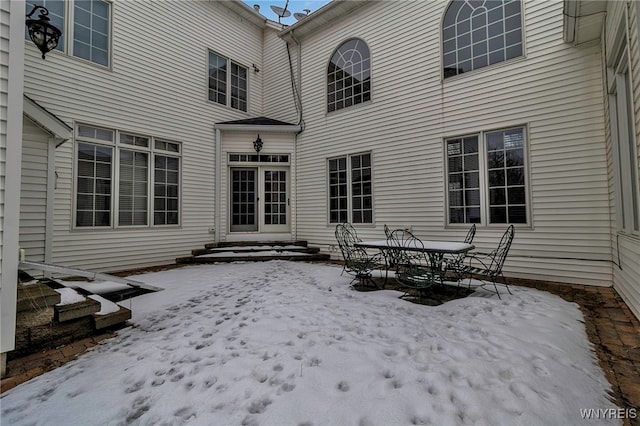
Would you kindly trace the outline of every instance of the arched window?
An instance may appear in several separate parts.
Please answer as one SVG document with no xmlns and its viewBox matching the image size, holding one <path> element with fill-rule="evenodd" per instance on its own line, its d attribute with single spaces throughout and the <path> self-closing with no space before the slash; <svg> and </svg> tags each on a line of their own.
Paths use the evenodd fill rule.
<svg viewBox="0 0 640 426">
<path fill-rule="evenodd" d="M 330 61 L 327 72 L 327 106 L 329 112 L 344 108 L 370 100 L 371 96 L 370 75 L 370 56 L 368 47 L 363 40 L 355 38 L 346 41 L 337 48 Z"/>
<path fill-rule="evenodd" d="M 521 56 L 523 52 L 521 0 L 452 0 L 445 13 L 442 32 L 443 36 L 443 58 L 444 78 L 449 77 Z"/>
</svg>

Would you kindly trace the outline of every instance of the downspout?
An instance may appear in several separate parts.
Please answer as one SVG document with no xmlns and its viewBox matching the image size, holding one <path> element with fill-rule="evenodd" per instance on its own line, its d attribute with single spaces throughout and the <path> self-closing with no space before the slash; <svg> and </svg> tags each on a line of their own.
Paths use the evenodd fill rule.
<svg viewBox="0 0 640 426">
<path fill-rule="evenodd" d="M 300 130 L 294 134 L 294 155 L 295 161 L 294 165 L 295 183 L 295 198 L 296 202 L 294 214 L 295 218 L 295 225 L 293 239 L 297 241 L 298 217 L 297 201 L 298 195 L 298 175 L 297 171 L 298 167 L 298 135 L 304 131 L 304 127 L 301 93 L 301 44 L 295 37 L 293 29 L 290 33 L 291 38 L 296 46 L 297 68 L 298 82 L 296 82 L 295 75 L 292 65 L 290 68 L 290 76 L 292 80 L 292 86 L 294 93 L 294 100 L 296 103 L 296 107 L 298 114 L 298 121 L 297 123 L 300 128 Z M 286 40 L 287 46 L 287 52 L 290 60 L 289 44 Z"/>
<path fill-rule="evenodd" d="M 564 29 L 564 39 L 565 43 L 571 44 L 575 42 L 576 25 L 578 9 L 578 4 L 577 0 L 565 0 L 564 2 L 563 13 L 565 22 Z"/>
<path fill-rule="evenodd" d="M 220 242 L 220 213 L 221 209 L 220 204 L 220 196 L 221 186 L 220 182 L 221 172 L 221 130 L 216 128 L 215 131 L 215 171 L 214 175 L 215 179 L 214 186 L 214 242 L 216 243 Z"/>
</svg>

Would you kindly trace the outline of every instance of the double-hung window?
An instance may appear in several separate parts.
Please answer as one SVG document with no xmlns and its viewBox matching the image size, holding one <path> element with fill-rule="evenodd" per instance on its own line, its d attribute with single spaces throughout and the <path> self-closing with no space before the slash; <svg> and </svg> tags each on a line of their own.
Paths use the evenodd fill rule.
<svg viewBox="0 0 640 426">
<path fill-rule="evenodd" d="M 56 0 L 42 0 L 37 3 L 47 8 L 51 24 L 61 30 L 62 34 L 55 50 L 66 52 L 71 55 L 106 67 L 110 66 L 111 24 L 111 2 L 104 0 L 76 0 L 72 1 Z M 28 14 L 31 10 L 34 3 L 27 1 L 25 6 Z M 30 39 L 27 31 L 26 38 Z"/>
<path fill-rule="evenodd" d="M 229 59 L 209 51 L 209 83 L 208 96 L 209 100 L 242 111 L 247 111 L 247 104 L 248 68 L 242 66 L 234 62 Z"/>
<path fill-rule="evenodd" d="M 456 138 L 446 139 L 445 144 L 447 171 L 447 215 L 449 224 L 475 223 L 482 224 L 529 224 L 525 130 L 524 126 L 507 129 L 487 132 Z"/>
<path fill-rule="evenodd" d="M 83 125 L 79 125 L 76 130 L 77 162 L 76 178 L 75 221 L 76 227 L 109 227 L 175 225 L 179 224 L 180 184 L 180 143 L 115 130 Z"/>
<path fill-rule="evenodd" d="M 328 159 L 328 185 L 329 223 L 340 223 L 344 222 L 359 223 L 373 223 L 372 169 L 371 153 L 363 153 Z"/>
</svg>

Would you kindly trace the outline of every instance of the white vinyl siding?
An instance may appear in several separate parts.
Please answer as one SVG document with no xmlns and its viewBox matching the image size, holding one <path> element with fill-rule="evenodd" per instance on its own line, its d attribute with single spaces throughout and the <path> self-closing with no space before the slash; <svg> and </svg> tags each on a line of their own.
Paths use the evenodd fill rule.
<svg viewBox="0 0 640 426">
<path fill-rule="evenodd" d="M 298 124 L 296 101 L 291 80 L 291 74 L 293 71 L 296 79 L 295 85 L 299 85 L 297 52 L 297 46 L 290 46 L 288 51 L 284 41 L 277 36 L 277 30 L 267 27 L 264 32 L 264 40 L 263 53 L 264 63 L 257 74 L 264 80 L 264 116 L 294 124 Z"/>
<path fill-rule="evenodd" d="M 49 111 L 71 126 L 76 122 L 123 130 L 133 133 L 182 142 L 181 153 L 180 212 L 179 225 L 120 227 L 112 229 L 73 229 L 75 141 L 67 141 L 55 149 L 57 178 L 54 207 L 52 263 L 104 271 L 113 271 L 169 263 L 212 240 L 213 235 L 209 230 L 214 224 L 215 133 L 212 123 L 262 115 L 262 83 L 260 74 L 249 73 L 247 113 L 229 108 L 221 108 L 206 99 L 207 48 L 213 45 L 221 55 L 232 57 L 242 64 L 255 64 L 262 69 L 262 28 L 230 10 L 227 2 L 172 2 L 170 7 L 149 7 L 153 4 L 146 1 L 112 2 L 112 37 L 114 61 L 111 71 L 64 55 L 55 55 L 43 62 L 36 48 L 25 48 L 25 93 Z M 163 22 L 167 32 L 174 35 L 165 49 L 157 49 L 158 22 Z"/>
<path fill-rule="evenodd" d="M 375 190 L 375 226 L 358 231 L 361 238 L 380 239 L 384 223 L 411 228 L 420 237 L 442 240 L 463 240 L 468 227 L 447 227 L 445 186 L 446 178 L 444 139 L 451 136 L 473 134 L 480 129 L 502 129 L 527 123 L 528 177 L 532 228 L 518 229 L 505 266 L 505 274 L 512 276 L 603 285 L 611 284 L 611 263 L 609 197 L 604 137 L 603 91 L 599 45 L 594 44 L 576 49 L 562 42 L 563 6 L 561 2 L 523 2 L 524 37 L 526 56 L 476 70 L 461 78 L 441 79 L 441 23 L 447 2 L 415 2 L 398 9 L 393 2 L 369 2 L 350 14 L 348 19 L 334 22 L 331 27 L 302 39 L 302 89 L 306 128 L 298 137 L 298 237 L 335 255 L 334 225 L 328 224 L 316 213 L 326 208 L 326 163 L 318 160 L 322 156 L 335 157 L 366 149 L 376 153 L 373 183 Z M 326 59 L 340 42 L 345 32 L 366 39 L 373 58 L 372 75 L 376 82 L 372 102 L 328 114 L 320 100 L 323 96 Z M 495 224 L 479 230 L 474 241 L 478 250 L 492 250 L 506 228 L 503 224 Z"/>
<path fill-rule="evenodd" d="M 42 262 L 46 261 L 45 254 L 47 219 L 48 164 L 48 145 L 50 136 L 42 130 L 30 120 L 25 117 L 23 128 L 22 169 L 20 199 L 20 226 L 19 247 L 24 249 L 28 260 Z"/>
</svg>

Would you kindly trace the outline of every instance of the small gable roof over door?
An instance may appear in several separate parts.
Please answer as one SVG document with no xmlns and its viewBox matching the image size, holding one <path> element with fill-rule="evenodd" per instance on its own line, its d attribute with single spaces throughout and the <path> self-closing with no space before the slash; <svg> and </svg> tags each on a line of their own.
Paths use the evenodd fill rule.
<svg viewBox="0 0 640 426">
<path fill-rule="evenodd" d="M 246 130 L 262 131 L 285 132 L 298 132 L 301 130 L 301 126 L 262 116 L 252 118 L 230 121 L 216 123 L 214 127 L 221 130 L 235 130 L 239 131 Z"/>
</svg>

